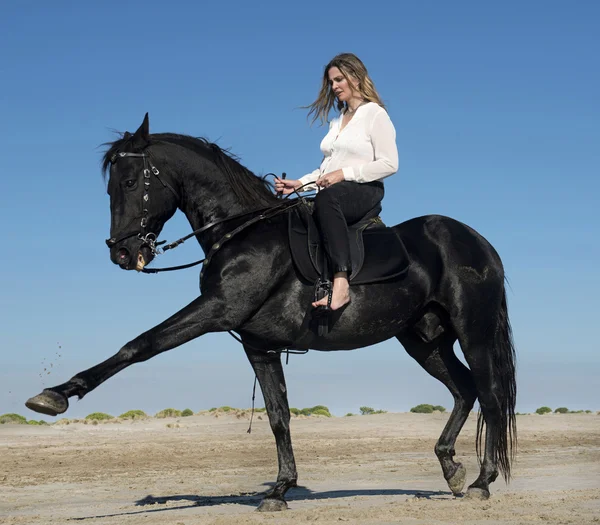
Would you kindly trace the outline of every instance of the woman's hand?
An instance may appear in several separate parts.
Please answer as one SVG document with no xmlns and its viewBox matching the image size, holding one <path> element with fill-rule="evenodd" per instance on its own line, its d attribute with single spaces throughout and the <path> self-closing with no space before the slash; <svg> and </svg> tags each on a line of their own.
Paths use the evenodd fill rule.
<svg viewBox="0 0 600 525">
<path fill-rule="evenodd" d="M 290 194 L 301 186 L 300 180 L 294 180 L 280 179 L 277 177 L 275 177 L 274 188 L 275 186 L 275 191 L 279 194 L 287 195 Z"/>
<path fill-rule="evenodd" d="M 319 178 L 316 182 L 317 185 L 322 188 L 326 188 L 341 181 L 345 180 L 343 172 L 340 168 L 323 176 Z"/>
</svg>

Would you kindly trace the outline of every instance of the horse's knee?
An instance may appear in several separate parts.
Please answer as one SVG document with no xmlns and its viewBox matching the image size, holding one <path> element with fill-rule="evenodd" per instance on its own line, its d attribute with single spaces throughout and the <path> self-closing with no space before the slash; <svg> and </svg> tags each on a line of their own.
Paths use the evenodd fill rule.
<svg viewBox="0 0 600 525">
<path fill-rule="evenodd" d="M 451 458 L 455 456 L 455 451 L 454 447 L 446 443 L 441 443 L 438 441 L 434 448 L 435 455 L 439 458 L 445 458 L 449 457 Z"/>
<path fill-rule="evenodd" d="M 143 335 L 124 345 L 116 354 L 117 359 L 122 362 L 131 363 L 139 362 L 148 359 L 152 355 L 147 355 L 151 350 L 151 344 L 144 339 Z"/>
<path fill-rule="evenodd" d="M 281 414 L 274 414 L 268 413 L 271 428 L 274 434 L 284 434 L 289 432 L 290 426 L 289 424 L 290 420 L 289 414 L 287 418 Z"/>
</svg>

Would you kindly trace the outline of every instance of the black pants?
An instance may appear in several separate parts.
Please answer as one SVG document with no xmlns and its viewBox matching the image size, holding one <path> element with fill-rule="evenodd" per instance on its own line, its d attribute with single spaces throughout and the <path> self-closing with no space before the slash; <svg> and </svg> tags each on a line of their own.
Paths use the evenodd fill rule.
<svg viewBox="0 0 600 525">
<path fill-rule="evenodd" d="M 359 221 L 364 215 L 378 204 L 384 198 L 384 191 L 383 182 L 379 181 L 368 183 L 359 183 L 347 181 L 342 181 L 319 191 L 315 198 L 315 205 L 314 216 L 318 223 L 325 247 L 332 266 L 333 272 L 351 272 L 351 262 L 348 229 L 347 225 Z"/>
</svg>

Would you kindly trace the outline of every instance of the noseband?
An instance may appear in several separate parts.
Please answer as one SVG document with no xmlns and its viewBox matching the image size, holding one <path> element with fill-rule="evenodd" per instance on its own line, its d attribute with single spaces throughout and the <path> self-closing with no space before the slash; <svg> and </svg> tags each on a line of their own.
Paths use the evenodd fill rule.
<svg viewBox="0 0 600 525">
<path fill-rule="evenodd" d="M 160 172 L 152 163 L 148 155 L 145 153 L 118 152 L 111 156 L 110 162 L 113 166 L 119 158 L 143 158 L 143 167 L 144 193 L 142 199 L 142 206 L 143 214 L 141 218 L 139 232 L 135 231 L 118 238 L 111 238 L 106 240 L 106 244 L 110 248 L 125 240 L 135 236 L 150 248 L 152 254 L 156 256 L 160 253 L 159 245 L 164 243 L 165 241 L 157 243 L 157 236 L 155 233 L 146 231 L 148 223 L 148 208 L 151 174 L 154 174 L 164 187 L 168 188 L 175 196 L 179 202 L 180 198 L 179 195 L 171 185 L 160 177 Z"/>
</svg>

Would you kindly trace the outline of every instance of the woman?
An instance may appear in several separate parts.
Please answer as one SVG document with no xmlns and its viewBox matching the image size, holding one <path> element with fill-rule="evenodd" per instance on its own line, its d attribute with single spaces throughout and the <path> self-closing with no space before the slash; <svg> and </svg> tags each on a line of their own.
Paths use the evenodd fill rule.
<svg viewBox="0 0 600 525">
<path fill-rule="evenodd" d="M 313 123 L 318 119 L 323 123 L 327 122 L 329 113 L 335 103 L 340 114 L 330 122 L 328 133 L 320 144 L 325 158 L 319 168 L 297 180 L 275 179 L 275 190 L 281 194 L 317 189 L 314 211 L 334 273 L 333 288 L 331 295 L 313 303 L 314 308 L 337 310 L 350 302 L 348 277 L 350 272 L 350 251 L 347 225 L 359 220 L 382 200 L 384 195 L 383 179 L 395 173 L 398 168 L 398 155 L 395 139 L 395 130 L 363 62 L 353 54 L 345 53 L 336 56 L 325 67 L 322 86 L 318 98 L 309 107 L 309 115 L 313 115 Z"/>
</svg>

